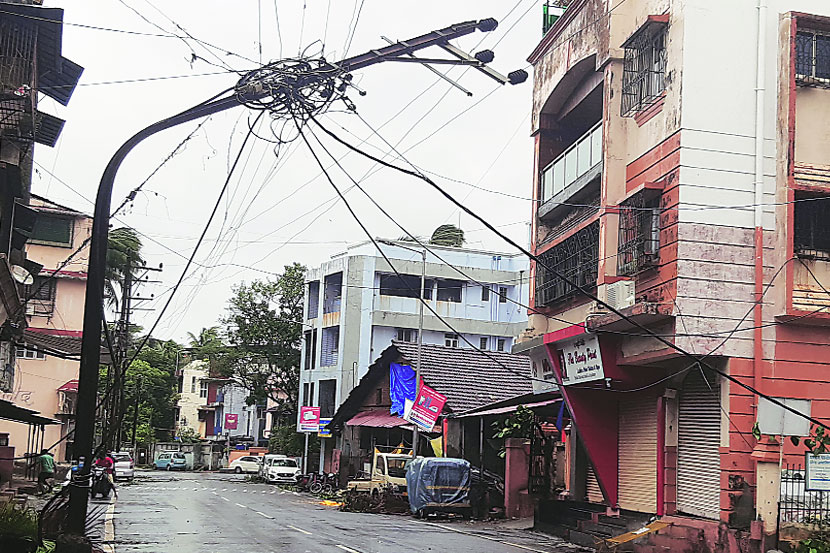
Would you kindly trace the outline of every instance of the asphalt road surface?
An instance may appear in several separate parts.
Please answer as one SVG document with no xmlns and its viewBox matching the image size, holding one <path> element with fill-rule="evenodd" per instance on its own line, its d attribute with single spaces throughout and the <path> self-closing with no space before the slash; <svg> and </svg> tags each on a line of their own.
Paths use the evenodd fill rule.
<svg viewBox="0 0 830 553">
<path fill-rule="evenodd" d="M 557 538 L 523 530 L 513 530 L 457 521 L 422 522 L 406 515 L 385 515 L 339 512 L 336 507 L 324 507 L 311 495 L 284 491 L 274 486 L 246 482 L 244 476 L 208 473 L 138 472 L 133 484 L 119 484 L 117 501 L 107 507 L 105 550 L 121 553 L 237 553 L 242 550 L 263 553 L 404 553 L 408 552 L 507 553 L 562 553 L 582 550 Z"/>
</svg>

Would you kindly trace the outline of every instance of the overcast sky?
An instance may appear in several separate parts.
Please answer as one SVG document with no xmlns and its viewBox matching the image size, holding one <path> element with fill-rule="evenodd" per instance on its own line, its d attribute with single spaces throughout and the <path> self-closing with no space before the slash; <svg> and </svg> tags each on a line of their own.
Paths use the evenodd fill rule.
<svg viewBox="0 0 830 553">
<path fill-rule="evenodd" d="M 492 33 L 477 32 L 455 43 L 466 50 L 493 48 L 497 56 L 491 66 L 504 74 L 519 68 L 529 69 L 526 59 L 541 37 L 541 3 L 537 0 L 504 0 L 392 2 L 388 0 L 143 0 L 45 1 L 46 6 L 64 8 L 63 55 L 86 68 L 68 108 L 44 97 L 39 108 L 67 120 L 56 148 L 37 147 L 32 192 L 89 213 L 102 170 L 118 146 L 143 127 L 191 106 L 237 83 L 239 72 L 259 66 L 261 37 L 262 63 L 297 55 L 300 49 L 338 61 L 353 30 L 349 56 L 386 45 L 381 36 L 403 40 L 462 21 L 494 17 L 501 25 Z M 475 189 L 443 177 L 526 198 L 531 194 L 533 145 L 529 136 L 532 77 L 520 86 L 500 86 L 477 71 L 454 67 L 448 72 L 475 95 L 468 97 L 419 65 L 387 62 L 355 72 L 355 81 L 368 95 L 349 94 L 360 115 L 419 168 L 440 175 L 436 181 L 521 244 L 527 241 L 530 201 Z M 189 273 L 154 335 L 184 341 L 187 334 L 218 323 L 234 284 L 270 277 L 292 261 L 315 266 L 364 237 L 300 140 L 275 150 L 273 143 L 258 139 L 250 141 L 215 219 Z M 150 327 L 195 245 L 255 113 L 240 107 L 208 119 L 177 156 L 171 158 L 113 224 L 134 227 L 143 235 L 145 257 L 150 265 L 163 264 L 162 283 L 144 288 L 142 295 L 155 294 L 156 299 L 143 305 L 157 310 L 138 312 L 135 322 Z M 443 199 L 424 182 L 372 164 L 352 153 L 343 158 L 343 165 L 410 233 L 428 236 L 440 223 L 461 223 L 471 247 L 510 251 L 508 246 Z M 150 138 L 130 154 L 118 173 L 113 200 L 115 206 L 144 179 L 198 126 L 196 121 Z M 381 155 L 390 150 L 357 116 L 334 112 L 325 118 L 330 129 L 356 144 L 367 138 L 366 151 Z M 346 196 L 374 236 L 397 237 L 403 233 L 354 188 Z M 352 182 L 335 167 L 330 171 L 337 185 L 347 189 Z M 219 49 L 169 35 L 186 33 Z M 337 158 L 348 152 L 329 141 L 329 148 Z M 273 136 L 267 124 L 257 132 L 264 138 Z M 439 48 L 420 55 L 444 56 Z"/>
</svg>

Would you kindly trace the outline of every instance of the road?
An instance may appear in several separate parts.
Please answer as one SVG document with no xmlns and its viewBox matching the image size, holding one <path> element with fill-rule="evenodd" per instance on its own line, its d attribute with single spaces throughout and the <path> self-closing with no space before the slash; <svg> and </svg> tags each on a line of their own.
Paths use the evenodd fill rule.
<svg viewBox="0 0 830 553">
<path fill-rule="evenodd" d="M 114 505 L 98 505 L 108 510 L 114 523 L 114 539 L 110 536 L 105 549 L 119 553 L 169 552 L 176 553 L 237 553 L 242 550 L 270 553 L 397 553 L 433 551 L 467 553 L 562 553 L 582 550 L 553 537 L 522 530 L 496 529 L 466 522 L 421 522 L 409 516 L 339 512 L 336 507 L 324 507 L 312 496 L 282 490 L 274 486 L 247 482 L 241 474 L 140 472 L 132 484 L 120 484 Z"/>
</svg>

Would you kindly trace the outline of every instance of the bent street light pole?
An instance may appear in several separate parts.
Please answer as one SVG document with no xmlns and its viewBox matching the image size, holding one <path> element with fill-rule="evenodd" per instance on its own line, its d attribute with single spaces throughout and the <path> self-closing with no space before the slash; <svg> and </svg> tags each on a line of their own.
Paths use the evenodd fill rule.
<svg viewBox="0 0 830 553">
<path fill-rule="evenodd" d="M 133 148 L 145 139 L 166 129 L 238 106 L 249 104 L 265 109 L 297 99 L 296 92 L 313 87 L 328 79 L 339 78 L 341 92 L 349 86 L 349 72 L 385 61 L 411 61 L 410 53 L 432 46 L 447 47 L 449 41 L 478 31 L 489 32 L 498 27 L 495 19 L 486 19 L 457 24 L 405 41 L 396 43 L 338 62 L 319 61 L 317 71 L 297 70 L 292 74 L 292 67 L 275 62 L 246 74 L 236 86 L 221 93 L 200 104 L 141 130 L 120 147 L 109 162 L 101 178 L 95 203 L 85 302 L 74 450 L 74 460 L 86 459 L 70 489 L 68 530 L 77 535 L 84 535 L 88 501 L 88 489 L 84 483 L 89 477 L 92 461 L 103 313 L 103 302 L 108 234 L 113 184 L 120 165 Z M 502 83 L 518 84 L 527 79 L 527 73 L 521 70 L 511 72 L 507 80 L 496 78 L 486 66 L 492 56 L 481 56 L 484 61 L 477 58 L 461 57 L 452 52 L 456 59 L 450 63 L 472 66 Z M 446 63 L 451 60 L 422 60 L 427 62 Z M 228 92 L 232 92 L 231 96 L 219 97 Z M 307 60 L 287 60 L 301 63 Z"/>
</svg>

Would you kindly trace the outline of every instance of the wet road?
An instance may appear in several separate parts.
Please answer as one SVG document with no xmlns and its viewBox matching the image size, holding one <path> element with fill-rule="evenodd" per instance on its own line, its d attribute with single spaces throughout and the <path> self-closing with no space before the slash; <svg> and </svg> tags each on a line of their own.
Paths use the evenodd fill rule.
<svg viewBox="0 0 830 553">
<path fill-rule="evenodd" d="M 324 507 L 310 495 L 283 491 L 272 485 L 247 483 L 243 476 L 227 474 L 139 472 L 133 484 L 120 484 L 118 499 L 111 510 L 114 521 L 114 538 L 107 549 L 122 553 L 166 552 L 181 553 L 237 553 L 241 551 L 303 553 L 397 553 L 433 551 L 467 553 L 518 553 L 529 551 L 540 553 L 575 552 L 579 549 L 556 538 L 521 530 L 487 529 L 479 525 L 460 522 L 422 522 L 408 516 L 382 515 L 340 512 L 334 507 Z"/>
</svg>

